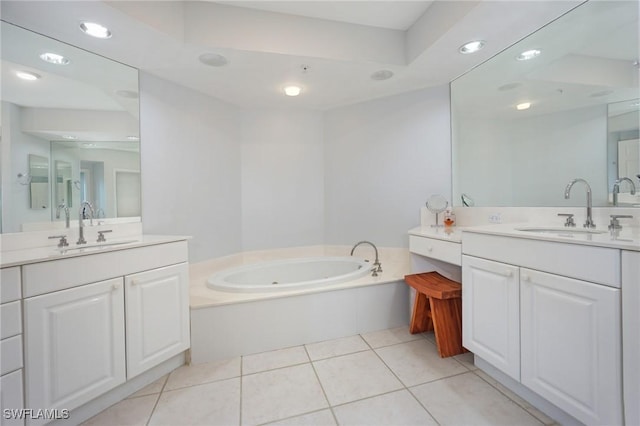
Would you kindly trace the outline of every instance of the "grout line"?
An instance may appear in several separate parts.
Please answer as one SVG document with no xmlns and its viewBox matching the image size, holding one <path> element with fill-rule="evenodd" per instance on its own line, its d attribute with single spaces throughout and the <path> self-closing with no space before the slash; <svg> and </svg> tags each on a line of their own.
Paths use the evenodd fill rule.
<svg viewBox="0 0 640 426">
<path fill-rule="evenodd" d="M 172 372 L 171 372 L 167 374 L 164 382 L 159 393 L 158 394 L 156 400 L 149 416 L 145 425 L 148 426 L 153 415 L 154 414 L 167 383 L 168 383 L 169 376 L 170 376 Z"/>
<path fill-rule="evenodd" d="M 310 361 L 311 368 L 312 368 L 315 376 L 321 389 L 326 402 L 336 425 L 340 424 L 339 423 L 336 416 L 330 401 L 329 400 L 321 380 L 316 370 L 314 363 Z M 310 357 L 306 346 L 304 346 L 305 351 L 310 360 Z"/>
<path fill-rule="evenodd" d="M 239 409 L 238 422 L 239 426 L 243 425 L 242 424 L 242 411 L 243 403 L 242 405 L 243 397 L 243 361 L 244 357 L 242 355 L 240 358 L 240 366 L 239 387 Z"/>
</svg>

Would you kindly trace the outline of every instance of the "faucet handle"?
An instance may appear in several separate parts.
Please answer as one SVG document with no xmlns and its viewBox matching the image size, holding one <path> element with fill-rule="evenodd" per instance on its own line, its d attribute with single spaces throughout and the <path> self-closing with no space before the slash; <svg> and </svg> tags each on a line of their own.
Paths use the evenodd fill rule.
<svg viewBox="0 0 640 426">
<path fill-rule="evenodd" d="M 98 231 L 98 235 L 99 234 L 96 242 L 106 242 L 106 238 L 104 237 L 104 233 L 109 233 L 113 231 L 111 230 L 105 230 L 101 231 Z"/>
<path fill-rule="evenodd" d="M 66 238 L 66 235 L 61 235 L 57 236 L 49 236 L 48 239 L 55 239 L 59 238 L 60 239 L 58 244 L 57 247 L 60 248 L 66 247 L 69 246 L 68 242 Z"/>
<path fill-rule="evenodd" d="M 566 217 L 566 220 L 564 224 L 565 227 L 575 227 L 576 225 L 573 218 L 574 214 L 558 213 L 557 215 L 560 217 Z"/>
<path fill-rule="evenodd" d="M 610 222 L 608 229 L 612 230 L 621 229 L 622 227 L 619 222 L 618 219 L 633 219 L 633 215 L 617 215 L 613 214 L 609 216 L 611 217 Z"/>
</svg>

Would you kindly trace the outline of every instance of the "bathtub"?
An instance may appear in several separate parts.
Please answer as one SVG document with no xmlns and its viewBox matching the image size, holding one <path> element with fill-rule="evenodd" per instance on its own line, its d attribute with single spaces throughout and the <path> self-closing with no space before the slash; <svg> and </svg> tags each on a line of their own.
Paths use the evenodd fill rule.
<svg viewBox="0 0 640 426">
<path fill-rule="evenodd" d="M 256 263 L 227 269 L 214 274 L 207 281 L 207 287 L 220 291 L 248 293 L 257 292 L 264 293 L 315 287 L 341 283 L 357 279 L 370 273 L 371 265 L 364 260 L 352 257 L 339 257 L 319 256 L 317 257 L 296 258 Z"/>
</svg>

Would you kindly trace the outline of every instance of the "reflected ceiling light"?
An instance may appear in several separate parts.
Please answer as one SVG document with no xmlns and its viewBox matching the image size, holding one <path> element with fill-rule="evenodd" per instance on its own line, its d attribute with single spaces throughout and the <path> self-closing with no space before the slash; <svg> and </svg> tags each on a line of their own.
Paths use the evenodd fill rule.
<svg viewBox="0 0 640 426">
<path fill-rule="evenodd" d="M 517 57 L 516 55 L 516 60 L 521 61 L 525 61 L 530 60 L 535 58 L 541 54 L 541 50 L 537 49 L 531 49 L 520 53 Z"/>
<path fill-rule="evenodd" d="M 138 99 L 139 96 L 137 92 L 129 90 L 119 90 L 115 93 L 119 96 L 123 98 L 134 99 Z"/>
<path fill-rule="evenodd" d="M 498 87 L 499 92 L 500 91 L 506 91 L 514 89 L 519 87 L 522 86 L 522 83 L 509 83 Z"/>
<path fill-rule="evenodd" d="M 94 143 L 83 143 L 82 146 L 86 148 L 92 148 L 96 146 L 96 144 Z"/>
<path fill-rule="evenodd" d="M 531 107 L 531 103 L 529 102 L 523 102 L 525 103 L 521 103 L 517 105 L 516 104 L 516 109 L 519 110 L 526 110 L 530 108 Z"/>
<path fill-rule="evenodd" d="M 103 39 L 107 39 L 112 36 L 111 31 L 107 28 L 100 24 L 92 22 L 82 22 L 80 25 L 81 30 L 86 34 L 90 36 Z"/>
<path fill-rule="evenodd" d="M 482 40 L 474 40 L 476 41 L 471 41 L 466 43 L 459 48 L 459 52 L 462 54 L 469 54 L 474 53 L 480 50 L 485 46 L 486 42 Z"/>
<path fill-rule="evenodd" d="M 386 80 L 391 78 L 394 74 L 392 71 L 388 70 L 380 70 L 371 74 L 370 78 L 377 81 L 381 81 Z"/>
<path fill-rule="evenodd" d="M 40 79 L 41 77 L 40 75 L 32 72 L 26 71 L 17 71 L 15 75 L 21 79 L 29 81 L 34 81 Z"/>
<path fill-rule="evenodd" d="M 228 62 L 227 58 L 219 54 L 211 53 L 204 53 L 199 56 L 199 61 L 204 64 L 209 66 L 220 67 L 226 65 Z"/>
<path fill-rule="evenodd" d="M 70 135 L 62 135 L 63 139 L 70 140 L 76 140 L 77 138 L 76 136 Z"/>
<path fill-rule="evenodd" d="M 302 89 L 301 87 L 293 85 L 292 85 L 284 88 L 284 91 L 287 96 L 297 96 L 301 93 Z"/>
<path fill-rule="evenodd" d="M 39 57 L 44 61 L 52 64 L 59 65 L 66 65 L 70 63 L 70 60 L 63 56 L 55 53 L 48 52 L 41 54 Z"/>
<path fill-rule="evenodd" d="M 126 136 L 127 140 L 136 141 L 138 141 L 140 137 L 136 136 L 130 135 L 132 136 Z"/>
</svg>

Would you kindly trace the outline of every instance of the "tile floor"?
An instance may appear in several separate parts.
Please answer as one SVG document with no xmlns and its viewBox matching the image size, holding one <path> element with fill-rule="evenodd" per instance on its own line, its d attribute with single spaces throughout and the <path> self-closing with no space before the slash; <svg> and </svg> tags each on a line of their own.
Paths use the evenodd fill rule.
<svg viewBox="0 0 640 426">
<path fill-rule="evenodd" d="M 174 426 L 201 425 L 467 425 L 552 425 L 553 421 L 474 367 L 472 353 L 444 359 L 438 356 L 433 334 L 412 335 L 403 327 L 236 358 L 218 362 L 182 367 L 87 421 L 83 425 L 170 425 Z"/>
</svg>

